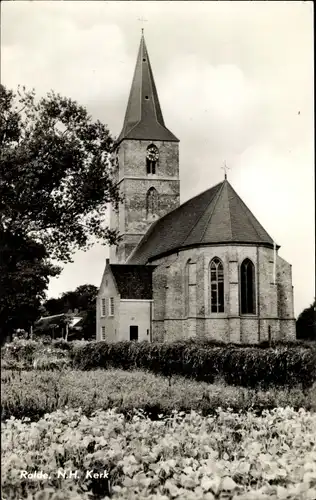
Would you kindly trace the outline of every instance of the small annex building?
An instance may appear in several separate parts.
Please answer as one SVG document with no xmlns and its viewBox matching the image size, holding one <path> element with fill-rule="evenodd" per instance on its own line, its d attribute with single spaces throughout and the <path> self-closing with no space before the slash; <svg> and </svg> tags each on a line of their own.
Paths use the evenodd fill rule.
<svg viewBox="0 0 316 500">
<path fill-rule="evenodd" d="M 100 332 L 100 338 L 105 339 L 110 342 L 128 340 L 145 340 L 152 341 L 152 274 L 155 266 L 122 265 L 110 264 L 109 258 L 107 261 L 99 293 L 99 305 L 98 328 Z"/>
<path fill-rule="evenodd" d="M 111 342 L 126 340 L 170 341 L 198 337 L 237 343 L 257 343 L 264 340 L 295 340 L 295 324 L 291 265 L 278 255 L 279 247 L 240 198 L 226 178 L 180 206 L 179 141 L 165 126 L 143 35 L 142 37 L 123 127 L 115 147 L 116 163 L 115 177 L 123 199 L 118 210 L 111 212 L 111 228 L 119 230 L 121 238 L 117 246 L 111 248 L 102 279 L 97 300 L 97 339 Z"/>
</svg>

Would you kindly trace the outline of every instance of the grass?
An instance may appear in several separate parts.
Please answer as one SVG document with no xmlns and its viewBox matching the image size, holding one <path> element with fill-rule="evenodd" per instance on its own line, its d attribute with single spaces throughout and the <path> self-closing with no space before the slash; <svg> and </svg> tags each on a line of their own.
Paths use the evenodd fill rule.
<svg viewBox="0 0 316 500">
<path fill-rule="evenodd" d="M 142 410 L 153 420 L 158 419 L 158 414 L 170 415 L 173 410 L 188 412 L 192 410 L 201 411 L 203 415 L 211 414 L 219 407 L 226 409 L 230 408 L 237 412 L 253 409 L 259 414 L 264 409 L 289 406 L 295 409 L 303 408 L 309 411 L 316 411 L 316 384 L 303 395 L 302 390 L 273 388 L 267 391 L 229 386 L 220 381 L 212 384 L 190 380 L 180 377 L 167 378 L 144 371 L 130 371 L 114 369 L 84 372 L 69 370 L 43 372 L 39 371 L 18 371 L 2 370 L 2 405 L 1 420 L 12 417 L 19 418 L 27 417 L 34 421 L 49 413 L 66 407 L 74 409 L 82 408 L 84 414 L 90 415 L 95 411 L 101 409 L 105 410 L 113 408 L 126 415 L 132 414 L 135 410 Z"/>
</svg>

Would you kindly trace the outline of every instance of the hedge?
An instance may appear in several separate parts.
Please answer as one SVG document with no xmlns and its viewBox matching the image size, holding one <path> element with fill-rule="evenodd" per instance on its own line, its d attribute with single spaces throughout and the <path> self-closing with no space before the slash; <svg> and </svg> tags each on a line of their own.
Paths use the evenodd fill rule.
<svg viewBox="0 0 316 500">
<path fill-rule="evenodd" d="M 182 341 L 173 343 L 123 342 L 109 344 L 105 342 L 93 342 L 80 346 L 75 346 L 69 353 L 74 368 L 85 370 L 100 368 L 142 369 L 166 376 L 180 375 L 209 383 L 213 383 L 217 377 L 223 379 L 227 384 L 253 388 L 258 387 L 267 388 L 273 386 L 283 386 L 292 387 L 300 385 L 305 389 L 312 386 L 316 379 L 316 348 L 301 345 L 293 346 L 282 345 L 265 348 L 224 345 L 218 346 L 203 343 Z"/>
</svg>

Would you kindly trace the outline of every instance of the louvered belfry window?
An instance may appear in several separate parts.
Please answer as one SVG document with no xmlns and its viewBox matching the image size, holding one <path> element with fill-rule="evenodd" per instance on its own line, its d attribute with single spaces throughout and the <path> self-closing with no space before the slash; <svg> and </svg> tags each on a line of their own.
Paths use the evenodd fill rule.
<svg viewBox="0 0 316 500">
<path fill-rule="evenodd" d="M 216 257 L 212 259 L 210 266 L 210 274 L 211 296 L 211 313 L 220 313 L 224 312 L 224 270 L 222 261 Z"/>
<path fill-rule="evenodd" d="M 242 262 L 240 272 L 241 270 L 240 283 L 241 314 L 255 314 L 255 269 L 254 265 L 251 260 L 247 258 Z"/>
</svg>

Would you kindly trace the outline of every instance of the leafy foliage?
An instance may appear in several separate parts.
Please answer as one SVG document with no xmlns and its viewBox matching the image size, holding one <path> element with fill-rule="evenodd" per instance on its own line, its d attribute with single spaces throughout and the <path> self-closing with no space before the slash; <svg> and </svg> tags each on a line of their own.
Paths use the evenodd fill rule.
<svg viewBox="0 0 316 500">
<path fill-rule="evenodd" d="M 307 308 L 302 311 L 297 320 L 296 324 L 296 328 L 297 338 L 300 339 L 316 341 L 316 302 L 315 299 L 313 303 Z"/>
<path fill-rule="evenodd" d="M 50 257 L 63 261 L 69 261 L 74 250 L 88 248 L 92 237 L 107 243 L 116 243 L 117 234 L 104 225 L 104 219 L 107 203 L 113 203 L 116 207 L 119 200 L 118 189 L 113 181 L 110 155 L 113 141 L 106 127 L 98 121 L 94 123 L 85 109 L 74 101 L 51 92 L 37 102 L 34 91 L 28 92 L 23 89 L 18 88 L 17 94 L 1 85 L 0 90 L 0 187 L 1 227 L 12 234 L 21 234 L 36 241 L 44 246 Z"/>
<path fill-rule="evenodd" d="M 221 377 L 229 384 L 249 387 L 292 386 L 300 384 L 305 388 L 312 386 L 316 379 L 316 348 L 302 346 L 290 347 L 283 346 L 271 348 L 262 348 L 238 346 L 229 346 L 215 347 L 210 345 L 190 342 L 160 343 L 147 343 L 121 342 L 110 344 L 103 342 L 95 342 L 78 347 L 71 352 L 74 367 L 85 370 L 99 367 L 106 368 L 113 367 L 125 369 L 131 369 L 135 368 L 147 370 L 167 376 L 180 375 L 211 383 L 213 383 L 216 377 Z"/>
<path fill-rule="evenodd" d="M 65 347 L 69 344 L 61 339 L 54 342 L 48 342 L 35 340 L 15 339 L 13 342 L 5 344 L 1 349 L 2 367 L 7 369 L 28 370 L 35 368 L 38 369 L 57 369 L 63 366 L 70 365 L 70 360 L 67 354 L 69 348 Z"/>
<path fill-rule="evenodd" d="M 316 458 L 315 435 L 316 415 L 302 410 L 296 412 L 290 408 L 265 411 L 259 418 L 251 412 L 244 414 L 239 414 L 219 408 L 214 416 L 204 417 L 194 411 L 186 415 L 176 412 L 170 417 L 156 421 L 150 421 L 137 411 L 129 421 L 114 410 L 106 411 L 99 410 L 88 419 L 80 410 L 63 410 L 48 414 L 36 423 L 11 419 L 2 426 L 2 494 L 4 499 L 22 498 L 24 493 L 35 500 L 46 499 L 81 499 L 110 497 L 125 500 L 166 500 L 170 498 L 189 500 L 212 500 L 216 499 L 243 500 L 265 499 L 276 500 L 313 500 L 316 487 Z M 41 471 L 47 474 L 47 479 L 35 481 L 21 477 L 21 469 L 28 472 Z M 86 471 L 101 472 L 107 472 L 109 480 L 87 480 Z M 78 471 L 77 477 L 58 478 L 59 471 Z"/>
<path fill-rule="evenodd" d="M 69 311 L 76 312 L 83 318 L 80 324 L 83 337 L 85 340 L 95 338 L 96 326 L 96 298 L 98 291 L 97 286 L 86 284 L 78 287 L 73 291 L 64 292 L 59 298 L 53 298 L 49 299 L 43 303 L 44 312 L 43 316 L 55 315 L 65 313 Z"/>
<path fill-rule="evenodd" d="M 57 299 L 53 298 L 49 299 L 42 304 L 45 310 L 47 315 L 53 315 L 57 314 L 66 313 L 70 310 L 74 311 L 76 308 L 78 312 L 94 308 L 95 311 L 95 302 L 98 291 L 97 287 L 89 284 L 85 284 L 77 287 L 74 291 L 65 292 Z"/>
<path fill-rule="evenodd" d="M 36 320 L 39 315 L 39 311 L 41 302 L 45 296 L 45 289 L 47 288 L 50 278 L 56 276 L 59 272 L 59 268 L 51 264 L 44 246 L 27 237 L 0 230 L 0 238 L 1 242 L 0 249 L 0 338 L 3 343 L 6 334 L 10 334 L 15 329 L 21 328 L 26 329 Z"/>
<path fill-rule="evenodd" d="M 291 387 L 300 385 L 305 389 L 312 386 L 316 379 L 316 350 L 314 344 L 301 344 L 294 346 L 281 345 L 268 348 L 249 347 L 233 345 L 217 346 L 197 342 L 153 343 L 143 342 L 139 343 L 131 342 L 122 342 L 116 343 L 75 341 L 68 344 L 66 350 L 67 356 L 72 367 L 81 370 L 86 370 L 118 368 L 126 370 L 140 369 L 162 375 L 169 378 L 176 376 L 182 376 L 211 384 L 219 378 L 224 380 L 226 384 L 254 388 L 261 387 L 265 389 L 275 386 Z M 34 359 L 30 360 L 27 354 L 29 348 L 28 344 L 35 346 L 35 354 L 41 356 L 43 349 L 43 343 L 40 339 L 36 341 L 20 340 L 5 346 L 1 351 L 5 362 L 12 357 L 14 349 L 21 354 L 16 360 L 23 363 L 25 368 L 31 368 Z M 51 351 L 55 353 L 58 343 L 54 342 L 50 344 Z M 68 343 L 58 341 L 63 345 Z"/>
<path fill-rule="evenodd" d="M 12 330 L 21 327 L 25 329 L 39 316 L 40 301 L 44 298 L 49 278 L 57 275 L 60 270 L 51 264 L 52 259 L 63 262 L 69 262 L 74 251 L 78 249 L 86 250 L 96 241 L 112 244 L 116 243 L 119 234 L 105 225 L 105 215 L 108 203 L 116 207 L 121 197 L 112 176 L 112 161 L 111 152 L 113 141 L 107 128 L 99 121 L 93 122 L 86 109 L 74 101 L 53 92 L 36 101 L 34 92 L 19 88 L 16 93 L 0 84 L 0 237 L 1 243 L 0 266 L 0 279 L 1 339 L 3 343 L 6 333 L 12 336 Z"/>
</svg>

